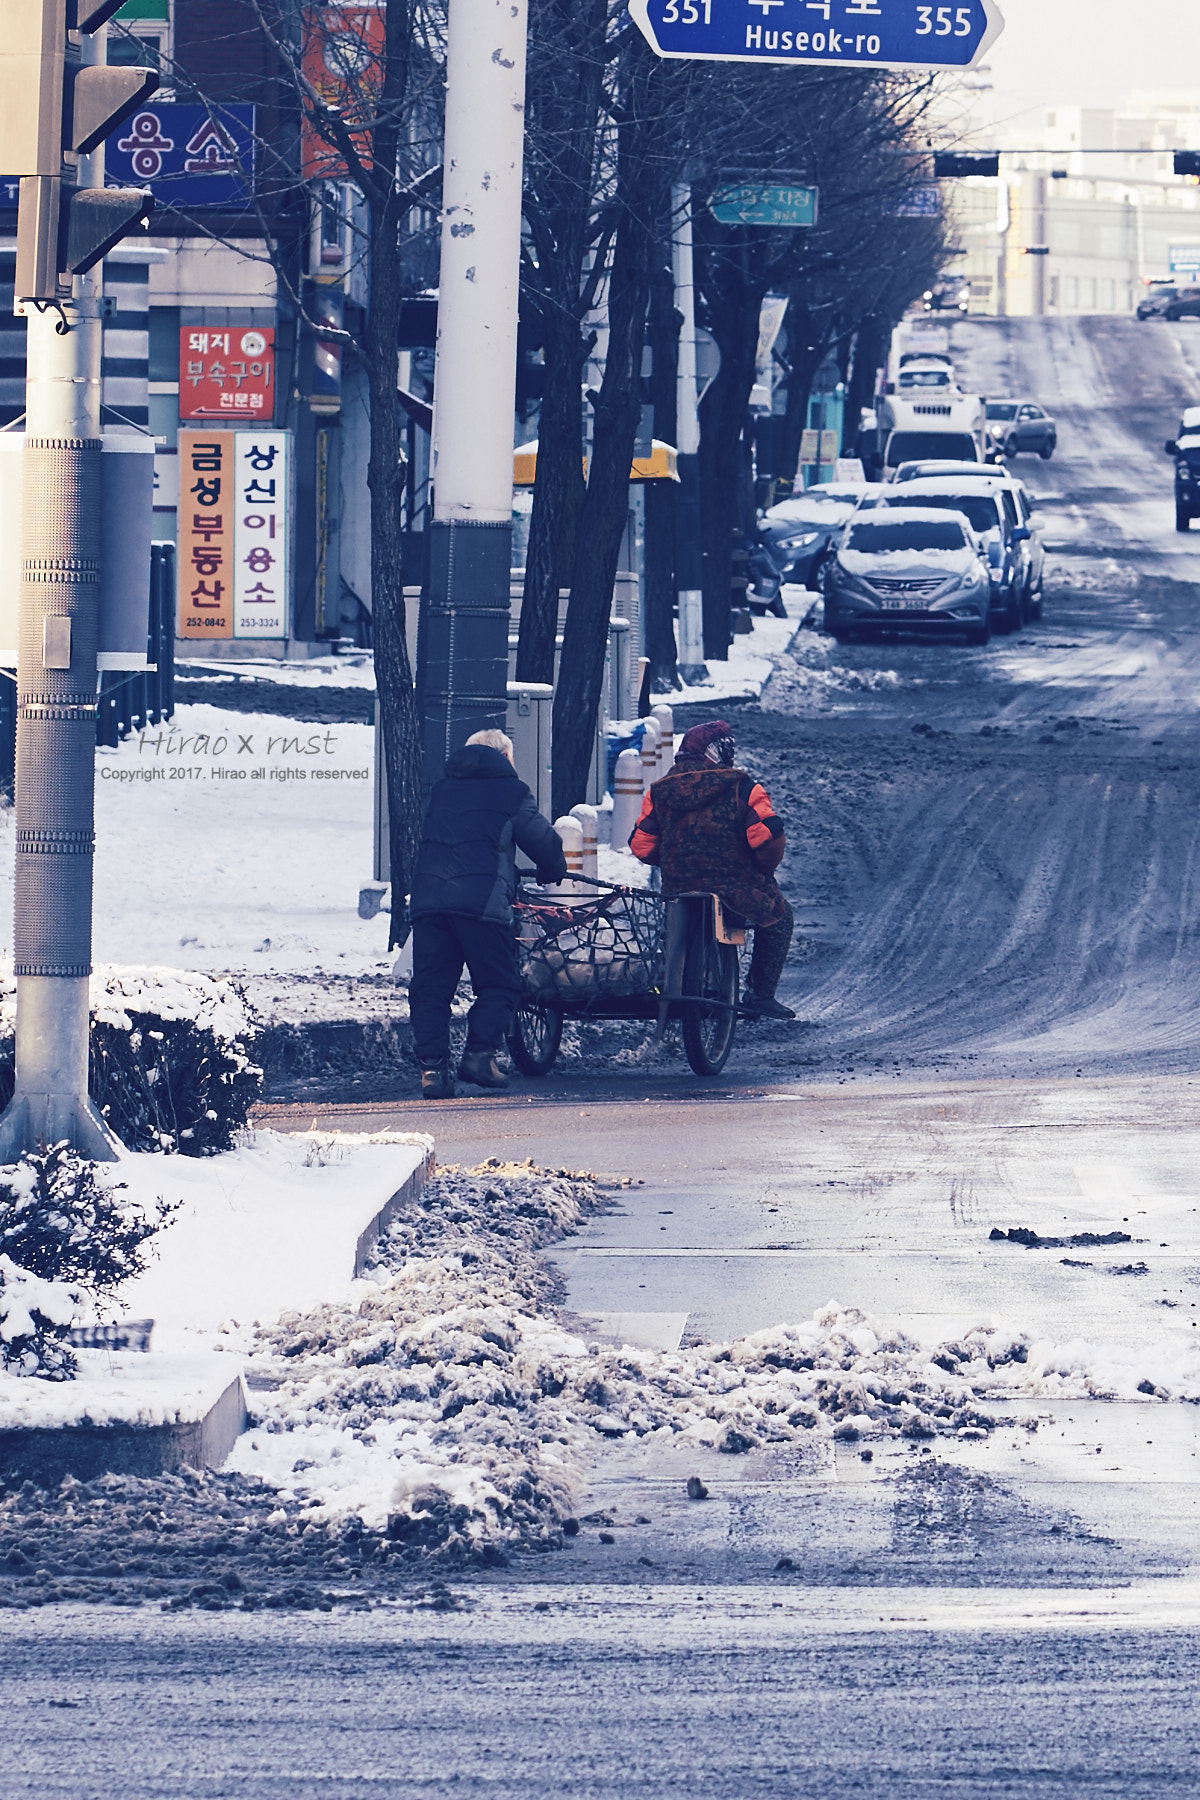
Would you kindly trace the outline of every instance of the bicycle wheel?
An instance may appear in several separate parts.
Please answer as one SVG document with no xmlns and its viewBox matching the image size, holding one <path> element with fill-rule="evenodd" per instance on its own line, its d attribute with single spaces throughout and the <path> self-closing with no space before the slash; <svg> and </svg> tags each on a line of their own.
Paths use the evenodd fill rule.
<svg viewBox="0 0 1200 1800">
<path fill-rule="evenodd" d="M 552 1069 L 559 1049 L 563 1026 L 563 1014 L 559 1009 L 534 1002 L 521 1002 L 515 1011 L 512 1025 L 507 1035 L 507 1044 L 514 1063 L 521 1072 L 532 1077 L 544 1076 Z"/>
<path fill-rule="evenodd" d="M 684 967 L 683 988 L 685 995 L 699 997 L 685 1000 L 680 1007 L 683 1044 L 691 1069 L 700 1076 L 715 1076 L 723 1069 L 733 1046 L 736 1028 L 739 987 L 739 967 L 736 946 L 717 943 L 706 921 L 693 921 Z"/>
</svg>

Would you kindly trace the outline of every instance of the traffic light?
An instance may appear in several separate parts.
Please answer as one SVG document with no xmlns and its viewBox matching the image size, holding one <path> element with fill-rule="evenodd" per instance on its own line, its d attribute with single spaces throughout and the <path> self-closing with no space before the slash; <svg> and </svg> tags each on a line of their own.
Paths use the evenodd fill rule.
<svg viewBox="0 0 1200 1800">
<path fill-rule="evenodd" d="M 999 172 L 999 153 L 977 154 L 943 153 L 934 154 L 934 177 L 997 176 Z"/>
<path fill-rule="evenodd" d="M 1173 168 L 1176 175 L 1200 176 L 1200 152 L 1190 151 L 1176 151 L 1173 157 Z"/>
<path fill-rule="evenodd" d="M 150 68 L 86 64 L 80 58 L 79 38 L 96 32 L 117 9 L 122 0 L 5 0 L 4 32 L 0 42 L 0 171 L 20 178 L 16 280 L 17 300 L 53 300 L 68 290 L 70 275 L 86 272 L 151 212 L 152 198 L 140 189 L 93 189 L 77 187 L 78 158 L 93 151 L 136 110 L 158 86 L 158 74 Z"/>
</svg>

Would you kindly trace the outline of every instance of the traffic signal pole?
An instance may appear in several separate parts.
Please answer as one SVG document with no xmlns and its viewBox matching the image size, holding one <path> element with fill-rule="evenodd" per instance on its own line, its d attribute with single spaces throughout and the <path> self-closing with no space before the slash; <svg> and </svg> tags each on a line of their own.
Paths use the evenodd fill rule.
<svg viewBox="0 0 1200 1800">
<path fill-rule="evenodd" d="M 449 0 L 442 229 L 433 421 L 433 501 L 429 584 L 420 678 L 423 770 L 426 789 L 440 777 L 447 757 L 478 729 L 504 726 L 506 704 L 511 538 L 512 474 L 522 190 L 527 0 Z"/>
<path fill-rule="evenodd" d="M 72 294 L 58 305 L 26 306 L 28 338 L 23 485 L 23 577 L 20 601 L 16 782 L 15 972 L 17 981 L 16 1082 L 13 1098 L 0 1123 L 0 1163 L 66 1139 L 81 1155 L 112 1161 L 121 1147 L 88 1098 L 88 1074 L 94 825 L 93 821 L 100 529 L 102 282 L 101 266 L 74 278 Z M 79 158 L 79 188 L 103 186 L 103 150 Z M 84 66 L 105 62 L 104 29 L 81 43 Z"/>
</svg>

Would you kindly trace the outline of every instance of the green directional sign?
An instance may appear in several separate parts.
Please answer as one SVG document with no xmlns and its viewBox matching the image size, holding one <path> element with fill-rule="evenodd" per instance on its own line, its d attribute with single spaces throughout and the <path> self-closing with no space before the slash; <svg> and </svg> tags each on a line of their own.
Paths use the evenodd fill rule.
<svg viewBox="0 0 1200 1800">
<path fill-rule="evenodd" d="M 812 186 L 749 183 L 723 186 L 714 193 L 709 202 L 709 211 L 719 223 L 730 225 L 742 224 L 783 227 L 814 227 L 817 221 L 818 189 Z"/>
</svg>

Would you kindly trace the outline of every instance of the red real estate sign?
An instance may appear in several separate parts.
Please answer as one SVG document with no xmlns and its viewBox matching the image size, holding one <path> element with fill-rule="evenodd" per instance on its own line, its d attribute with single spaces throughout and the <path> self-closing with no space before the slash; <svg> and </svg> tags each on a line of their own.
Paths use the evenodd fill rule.
<svg viewBox="0 0 1200 1800">
<path fill-rule="evenodd" d="M 274 329 L 254 327 L 187 327 L 180 327 L 180 420 L 239 420 L 272 424 L 274 412 Z"/>
</svg>

